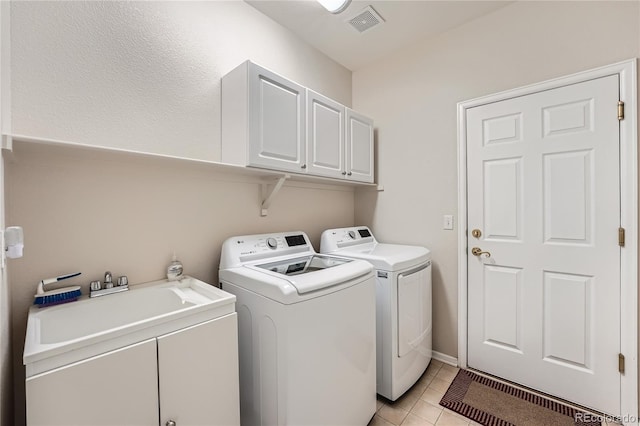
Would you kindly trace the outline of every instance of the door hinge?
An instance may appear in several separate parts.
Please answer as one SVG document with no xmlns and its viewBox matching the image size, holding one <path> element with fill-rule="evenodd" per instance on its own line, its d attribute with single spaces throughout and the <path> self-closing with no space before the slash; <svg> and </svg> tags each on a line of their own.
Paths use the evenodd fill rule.
<svg viewBox="0 0 640 426">
<path fill-rule="evenodd" d="M 624 103 L 623 101 L 619 101 L 618 104 L 618 120 L 623 120 L 624 118 Z"/>
<path fill-rule="evenodd" d="M 625 358 L 623 354 L 619 353 L 618 358 L 618 368 L 620 373 L 623 374 L 625 373 Z"/>
<path fill-rule="evenodd" d="M 618 230 L 618 243 L 620 247 L 624 247 L 625 245 L 625 229 L 621 227 Z"/>
</svg>

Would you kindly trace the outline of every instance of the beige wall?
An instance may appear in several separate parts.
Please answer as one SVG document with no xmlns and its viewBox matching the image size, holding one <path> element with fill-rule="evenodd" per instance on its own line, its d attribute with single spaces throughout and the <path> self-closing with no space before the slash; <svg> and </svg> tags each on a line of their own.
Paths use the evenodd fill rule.
<svg viewBox="0 0 640 426">
<path fill-rule="evenodd" d="M 354 191 L 343 187 L 320 189 L 299 186 L 285 186 L 274 201 L 266 217 L 259 217 L 261 186 L 250 179 L 236 175 L 220 174 L 208 166 L 199 166 L 174 160 L 144 159 L 118 154 L 107 155 L 75 150 L 16 143 L 12 160 L 7 165 L 7 215 L 9 224 L 18 223 L 25 229 L 25 256 L 10 263 L 10 276 L 13 317 L 13 343 L 17 417 L 21 416 L 24 372 L 21 363 L 27 310 L 32 303 L 37 282 L 43 278 L 79 271 L 84 274 L 66 284 L 83 285 L 83 294 L 88 294 L 88 281 L 102 279 L 104 271 L 110 270 L 114 276 L 127 275 L 132 284 L 164 278 L 173 250 L 184 264 L 185 273 L 210 283 L 216 283 L 221 244 L 230 236 L 274 231 L 303 230 L 308 233 L 315 247 L 319 247 L 320 232 L 328 227 L 353 225 Z"/>
<path fill-rule="evenodd" d="M 378 194 L 356 193 L 356 223 L 370 225 L 380 240 L 408 242 L 424 245 L 432 250 L 434 263 L 434 350 L 457 358 L 457 231 L 442 230 L 443 214 L 457 214 L 457 129 L 456 106 L 458 102 L 627 59 L 640 56 L 640 4 L 636 2 L 518 2 L 464 25 L 430 41 L 409 46 L 380 62 L 355 72 L 353 76 L 353 107 L 373 117 L 378 129 L 378 179 L 386 190 Z"/>
<path fill-rule="evenodd" d="M 272 70 L 349 106 L 351 102 L 351 72 L 295 37 L 286 29 L 242 1 L 131 1 L 70 1 L 14 2 L 11 6 L 12 32 L 13 133 L 68 141 L 210 160 L 220 160 L 220 78 L 243 61 L 250 59 Z"/>
<path fill-rule="evenodd" d="M 350 106 L 352 73 L 293 36 L 290 32 L 241 1 L 217 2 L 12 2 L 12 54 L 13 128 L 14 134 L 218 161 L 220 152 L 220 77 L 248 58 Z M 9 265 L 11 297 L 16 424 L 24 423 L 24 371 L 21 360 L 27 313 L 39 279 L 80 270 L 83 275 L 67 284 L 82 284 L 86 294 L 88 281 L 101 278 L 105 270 L 128 275 L 132 284 L 163 278 L 173 250 L 184 264 L 186 273 L 215 284 L 221 244 L 231 235 L 293 230 L 307 231 L 316 247 L 323 228 L 354 225 L 354 194 L 352 188 L 288 183 L 273 202 L 267 217 L 260 217 L 261 187 L 255 180 L 188 162 L 33 145 L 17 144 L 6 165 L 7 225 L 20 224 L 25 230 L 25 256 Z"/>
</svg>

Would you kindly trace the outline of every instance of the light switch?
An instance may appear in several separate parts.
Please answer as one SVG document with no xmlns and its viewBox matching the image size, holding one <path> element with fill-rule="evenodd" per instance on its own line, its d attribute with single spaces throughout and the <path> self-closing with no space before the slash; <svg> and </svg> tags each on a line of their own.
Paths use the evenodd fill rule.
<svg viewBox="0 0 640 426">
<path fill-rule="evenodd" d="M 443 229 L 448 230 L 453 230 L 453 215 L 444 215 L 443 220 Z"/>
</svg>

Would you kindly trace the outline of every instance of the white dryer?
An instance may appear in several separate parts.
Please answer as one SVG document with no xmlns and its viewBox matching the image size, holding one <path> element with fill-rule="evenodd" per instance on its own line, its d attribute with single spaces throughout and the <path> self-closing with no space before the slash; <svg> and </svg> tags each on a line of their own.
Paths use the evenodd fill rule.
<svg viewBox="0 0 640 426">
<path fill-rule="evenodd" d="M 375 286 L 372 266 L 368 262 L 316 254 L 306 234 L 302 232 L 232 237 L 223 243 L 219 275 L 223 290 L 235 295 L 238 316 L 239 338 L 241 422 L 246 425 L 366 425 L 376 411 L 376 371 Z"/>
<path fill-rule="evenodd" d="M 376 277 L 377 312 L 376 316 L 377 338 L 377 393 L 390 400 L 394 401 L 406 392 L 420 377 L 427 368 L 432 356 L 432 299 L 431 258 L 430 251 L 423 247 L 417 246 L 378 243 L 367 227 L 358 227 L 334 229 L 324 231 L 321 238 L 321 252 L 356 259 L 366 260 L 374 266 Z"/>
</svg>

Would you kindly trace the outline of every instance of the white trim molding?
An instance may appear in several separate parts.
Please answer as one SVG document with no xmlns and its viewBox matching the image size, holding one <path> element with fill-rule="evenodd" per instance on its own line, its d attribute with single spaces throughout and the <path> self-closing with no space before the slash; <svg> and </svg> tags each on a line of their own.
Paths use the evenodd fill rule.
<svg viewBox="0 0 640 426">
<path fill-rule="evenodd" d="M 458 359 L 454 357 L 440 352 L 434 351 L 432 351 L 432 360 L 436 360 L 455 367 L 458 367 Z"/>
<path fill-rule="evenodd" d="M 621 346 L 620 351 L 625 357 L 625 371 L 621 378 L 621 405 L 619 414 L 625 424 L 638 424 L 638 218 L 638 149 L 637 58 L 551 80 L 459 103 L 458 108 L 458 219 L 458 231 L 458 361 L 461 368 L 467 368 L 467 278 L 467 166 L 466 115 L 468 109 L 487 104 L 611 75 L 619 75 L 620 100 L 625 103 L 625 118 L 620 123 L 620 165 L 621 225 L 626 231 L 625 245 L 621 250 L 621 295 L 620 304 Z"/>
</svg>

